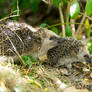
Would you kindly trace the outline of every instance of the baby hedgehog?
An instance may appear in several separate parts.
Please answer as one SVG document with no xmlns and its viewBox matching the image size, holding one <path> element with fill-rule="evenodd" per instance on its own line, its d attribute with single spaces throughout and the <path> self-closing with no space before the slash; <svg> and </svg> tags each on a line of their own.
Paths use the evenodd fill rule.
<svg viewBox="0 0 92 92">
<path fill-rule="evenodd" d="M 28 25 L 24 23 L 20 23 L 15 21 L 5 21 L 1 23 L 0 26 L 0 44 L 1 56 L 13 56 L 15 60 L 16 59 L 18 58 L 17 56 L 26 54 L 28 55 L 35 56 L 33 57 L 37 58 L 41 56 L 46 54 L 48 50 L 49 49 L 55 46 L 57 43 L 57 42 L 53 40 L 55 39 L 49 39 L 52 37 L 58 38 L 58 36 L 53 32 L 49 30 L 41 28 L 33 28 L 33 27 Z"/>
<path fill-rule="evenodd" d="M 76 62 L 80 62 L 84 61 L 91 62 L 91 61 L 88 50 L 86 46 L 81 40 L 77 40 L 72 38 L 59 38 L 58 40 L 58 44 L 54 47 L 48 50 L 47 55 L 47 57 L 51 65 L 56 66 L 66 65 L 67 67 L 71 67 L 71 63 Z"/>
</svg>

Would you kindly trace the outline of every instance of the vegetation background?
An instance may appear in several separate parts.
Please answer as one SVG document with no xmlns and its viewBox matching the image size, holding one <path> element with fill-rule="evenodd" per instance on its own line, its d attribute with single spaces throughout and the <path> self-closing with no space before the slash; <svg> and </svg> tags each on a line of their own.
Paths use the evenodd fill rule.
<svg viewBox="0 0 92 92">
<path fill-rule="evenodd" d="M 90 0 L 26 0 L 0 0 L 0 19 L 2 20 L 8 18 L 16 20 L 25 22 L 31 24 L 29 25 L 37 26 L 46 27 L 50 29 L 59 35 L 65 37 L 65 36 L 69 37 L 73 37 L 79 39 L 89 39 L 88 44 L 89 51 L 92 52 L 92 43 L 91 39 L 92 33 L 92 17 L 91 19 L 92 11 L 92 5 L 91 7 L 92 1 Z"/>
<path fill-rule="evenodd" d="M 91 54 L 92 56 L 92 0 L 0 0 L 0 21 L 7 19 L 10 19 L 18 21 L 25 22 L 28 24 L 32 25 L 34 27 L 45 27 L 49 29 L 50 29 L 57 34 L 62 37 L 72 37 L 77 39 L 81 39 L 85 41 L 87 40 L 87 44 L 89 51 Z M 32 68 L 28 69 L 20 68 L 18 65 L 18 69 L 22 70 L 21 73 L 23 76 L 24 74 L 26 75 L 26 79 L 31 85 L 32 92 L 37 92 L 35 91 L 44 92 L 52 92 L 50 91 L 57 92 L 62 92 L 55 90 L 61 85 L 61 81 L 60 83 L 61 79 L 63 83 L 67 84 L 72 81 L 74 82 L 75 81 L 75 77 L 73 81 L 72 79 L 74 74 L 72 76 L 72 73 L 73 69 L 71 72 L 70 80 L 68 79 L 69 77 L 66 70 L 63 70 L 63 73 L 67 76 L 60 76 L 62 71 L 61 69 L 59 73 L 59 71 L 58 69 L 50 67 L 45 67 L 37 62 L 31 57 L 31 58 L 28 56 L 23 56 L 23 60 Z M 21 84 L 17 86 L 18 92 L 27 92 L 28 91 L 23 91 L 25 90 L 25 87 L 22 87 Z M 84 70 L 81 72 L 77 72 L 78 74 L 83 72 L 86 75 L 89 74 L 88 77 L 90 76 L 91 78 L 92 79 L 92 72 L 90 73 L 86 72 L 86 74 L 83 71 L 86 69 L 82 68 Z M 5 85 L 1 79 L 3 78 L 0 76 L 0 82 L 4 84 L 3 88 Z M 78 91 L 77 89 L 77 92 L 87 92 L 89 91 Z M 92 84 L 91 87 L 89 87 L 91 91 L 90 92 L 92 91 Z M 87 82 L 90 81 L 89 79 L 87 78 L 86 77 Z M 18 76 L 8 73 L 14 77 L 14 76 Z M 85 66 L 87 67 L 86 70 L 90 67 L 89 66 Z M 41 91 L 39 90 L 43 88 L 44 90 Z M 37 90 L 33 91 L 35 87 L 37 88 L 35 89 Z M 58 80 L 59 82 L 59 84 L 55 84 L 57 83 Z M 71 87 L 69 92 L 72 90 L 72 88 Z M 0 88 L 0 92 L 3 92 L 5 91 L 1 91 L 1 89 Z M 0 74 L 1 75 L 4 74 L 0 72 Z M 73 90 L 73 92 L 76 92 L 74 89 Z M 31 62 L 29 64 L 29 61 L 33 61 Z M 84 78 L 84 75 L 81 77 Z M 92 66 L 90 69 L 92 70 Z M 54 88 L 52 87 L 54 84 Z M 63 92 L 67 92 L 69 91 L 65 91 Z M 11 76 L 10 75 L 10 78 L 11 80 Z M 28 92 L 31 92 L 29 90 Z M 9 92 L 7 91 L 6 91 L 5 92 Z M 80 78 L 79 76 L 78 78 Z M 91 83 L 92 81 L 91 79 Z M 84 79 L 83 80 L 84 82 Z"/>
</svg>

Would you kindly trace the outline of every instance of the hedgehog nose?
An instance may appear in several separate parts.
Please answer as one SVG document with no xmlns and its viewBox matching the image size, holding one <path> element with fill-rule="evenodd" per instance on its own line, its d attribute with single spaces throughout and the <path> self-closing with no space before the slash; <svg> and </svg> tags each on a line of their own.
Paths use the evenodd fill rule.
<svg viewBox="0 0 92 92">
<path fill-rule="evenodd" d="M 88 56 L 90 55 L 84 55 L 84 59 L 87 61 L 85 62 L 92 63 L 91 57 Z"/>
<path fill-rule="evenodd" d="M 57 41 L 57 43 L 62 43 L 66 41 L 66 39 L 64 38 L 58 38 Z"/>
</svg>

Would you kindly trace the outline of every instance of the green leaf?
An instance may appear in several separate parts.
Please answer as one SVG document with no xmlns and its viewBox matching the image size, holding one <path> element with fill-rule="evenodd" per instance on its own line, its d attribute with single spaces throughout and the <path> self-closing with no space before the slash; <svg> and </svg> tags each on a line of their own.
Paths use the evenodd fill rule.
<svg viewBox="0 0 92 92">
<path fill-rule="evenodd" d="M 23 55 L 22 58 L 25 64 L 30 65 L 28 66 L 32 66 L 32 64 L 39 62 L 34 58 L 28 55 Z"/>
<path fill-rule="evenodd" d="M 85 25 L 84 25 L 86 29 L 88 29 L 90 25 L 89 22 L 88 17 L 85 21 Z"/>
<path fill-rule="evenodd" d="M 59 31 L 58 30 L 56 27 L 52 27 L 51 30 L 57 34 L 58 34 Z"/>
<path fill-rule="evenodd" d="M 91 30 L 90 25 L 87 30 L 88 33 L 87 34 L 88 39 L 90 39 L 91 34 Z"/>
<path fill-rule="evenodd" d="M 0 0 L 0 3 L 4 3 L 9 1 L 8 0 Z"/>
<path fill-rule="evenodd" d="M 26 1 L 27 0 L 19 0 L 19 4 L 23 11 L 24 10 L 25 12 L 26 9 L 30 7 L 30 0 Z"/>
<path fill-rule="evenodd" d="M 60 4 L 62 0 L 51 0 L 52 4 L 56 6 L 57 7 L 59 7 L 59 2 Z"/>
<path fill-rule="evenodd" d="M 70 15 L 73 20 L 80 12 L 80 8 L 79 4 L 77 0 L 75 0 L 71 3 L 70 10 Z"/>
<path fill-rule="evenodd" d="M 48 25 L 46 23 L 42 23 L 41 25 L 40 23 L 40 27 L 44 28 Z"/>
<path fill-rule="evenodd" d="M 69 0 L 64 0 L 65 3 L 68 3 Z"/>
<path fill-rule="evenodd" d="M 34 13 L 36 13 L 38 11 L 38 7 L 40 2 L 40 0 L 30 0 L 30 5 Z"/>
<path fill-rule="evenodd" d="M 87 36 L 89 40 L 91 35 L 91 30 L 90 26 L 89 21 L 87 18 L 85 22 L 85 27 L 87 30 Z"/>
<path fill-rule="evenodd" d="M 67 25 L 66 28 L 66 35 L 67 37 L 71 37 L 72 35 L 72 31 L 69 25 Z"/>
<path fill-rule="evenodd" d="M 88 44 L 87 42 L 89 52 L 92 54 L 92 41 L 88 41 Z"/>
<path fill-rule="evenodd" d="M 86 6 L 85 10 L 87 15 L 90 16 L 92 13 L 92 0 L 87 0 Z"/>
</svg>

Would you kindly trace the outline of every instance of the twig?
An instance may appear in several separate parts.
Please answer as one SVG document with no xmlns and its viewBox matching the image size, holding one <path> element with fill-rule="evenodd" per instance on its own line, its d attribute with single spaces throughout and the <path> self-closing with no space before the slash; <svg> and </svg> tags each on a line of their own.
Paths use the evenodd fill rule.
<svg viewBox="0 0 92 92">
<path fill-rule="evenodd" d="M 18 16 L 20 15 L 10 15 L 12 16 L 8 16 L 1 19 L 0 20 L 1 21 L 14 17 Z"/>
<path fill-rule="evenodd" d="M 22 58 L 14 45 L 10 38 L 9 39 L 9 40 L 15 52 L 18 56 L 21 61 L 20 63 L 23 65 L 25 65 L 25 64 Z"/>
<path fill-rule="evenodd" d="M 18 0 L 17 1 L 17 10 L 13 11 L 10 15 L 1 19 L 0 20 L 1 21 L 11 18 L 20 16 L 19 13 L 20 9 L 19 11 Z M 17 12 L 17 14 L 15 15 L 11 15 L 15 12 Z"/>
</svg>

